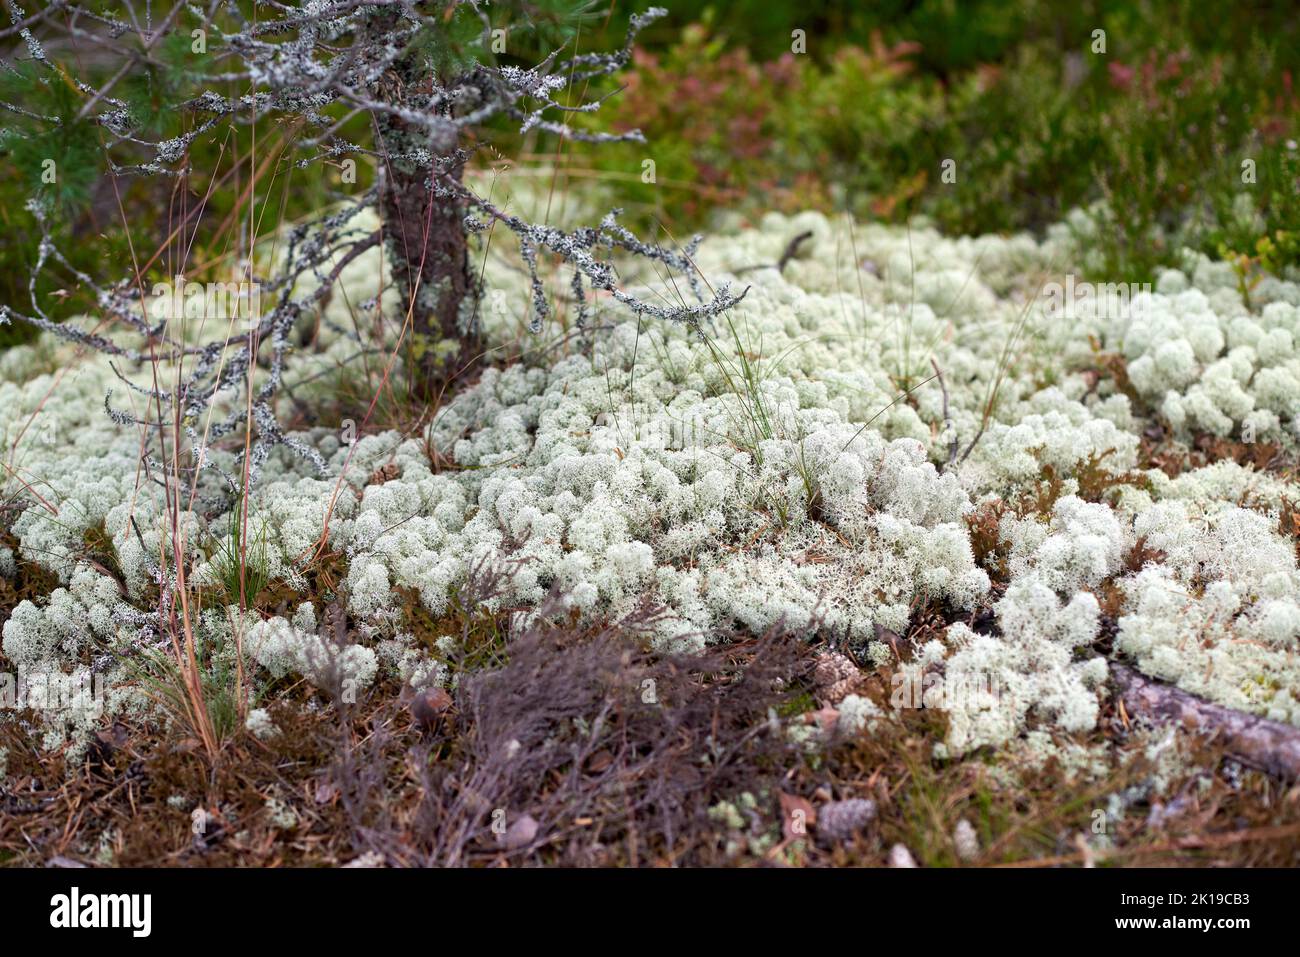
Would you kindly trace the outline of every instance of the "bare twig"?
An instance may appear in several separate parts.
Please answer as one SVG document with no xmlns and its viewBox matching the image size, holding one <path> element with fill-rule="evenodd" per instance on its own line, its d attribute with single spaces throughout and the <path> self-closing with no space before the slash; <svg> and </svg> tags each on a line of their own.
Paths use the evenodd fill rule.
<svg viewBox="0 0 1300 957">
<path fill-rule="evenodd" d="M 958 437 L 952 426 L 949 409 L 949 394 L 940 367 L 932 356 L 931 363 L 942 392 L 942 411 L 945 431 L 951 432 L 948 455 L 946 466 L 951 466 L 956 459 L 958 452 Z"/>
<path fill-rule="evenodd" d="M 759 264 L 748 266 L 735 270 L 735 275 L 740 275 L 747 272 L 767 268 L 776 268 L 779 273 L 784 271 L 785 266 L 796 256 L 799 248 L 804 242 L 813 237 L 814 233 L 810 230 L 796 235 L 788 243 L 776 264 Z"/>
</svg>

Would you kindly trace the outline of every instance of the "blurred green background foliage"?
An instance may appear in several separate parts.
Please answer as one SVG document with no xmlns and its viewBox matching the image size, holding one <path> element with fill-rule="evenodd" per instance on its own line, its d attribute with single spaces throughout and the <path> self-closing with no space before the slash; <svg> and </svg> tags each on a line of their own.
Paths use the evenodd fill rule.
<svg viewBox="0 0 1300 957">
<path fill-rule="evenodd" d="M 569 102 L 610 95 L 602 111 L 572 120 L 592 128 L 643 129 L 649 142 L 598 146 L 526 136 L 502 124 L 483 137 L 478 162 L 557 166 L 563 184 L 597 183 L 635 226 L 666 238 L 715 225 L 722 216 L 752 220 L 766 211 L 814 208 L 893 223 L 921 218 L 953 234 L 1043 230 L 1077 207 L 1097 206 L 1105 226 L 1089 239 L 1106 280 L 1148 281 L 1186 247 L 1230 259 L 1245 271 L 1285 273 L 1300 268 L 1300 34 L 1294 4 L 1227 0 L 1057 3 L 1044 0 L 886 0 L 870 4 L 749 0 L 711 4 L 666 0 L 671 14 L 640 36 L 632 65 L 610 89 L 568 89 Z M 190 263 L 228 261 L 248 239 L 319 210 L 343 189 L 337 162 L 297 168 L 293 142 L 306 133 L 268 121 L 239 129 L 223 123 L 193 142 L 187 178 L 111 176 L 108 164 L 140 161 L 105 149 L 106 131 L 79 113 L 85 98 L 70 83 L 39 83 L 14 37 L 0 99 L 63 121 L 57 127 L 10 112 L 0 137 L 0 301 L 28 304 L 27 275 L 40 236 L 24 204 L 35 194 L 47 195 L 74 265 L 100 276 L 170 276 L 177 232 L 194 234 Z M 154 140 L 192 129 L 197 117 L 183 106 L 221 48 L 214 33 L 204 54 L 193 53 L 188 13 L 156 49 L 155 66 L 130 77 L 121 88 L 139 135 Z M 551 0 L 514 8 L 502 60 L 527 65 L 560 46 L 587 52 L 621 45 L 628 16 L 648 4 Z M 452 20 L 443 35 L 428 36 L 431 69 L 450 70 L 490 50 L 468 50 L 479 24 Z M 39 289 L 64 317 L 92 307 L 83 291 L 50 275 Z M 66 47 L 51 51 L 81 64 L 93 83 L 115 65 Z M 348 119 L 339 132 L 363 142 L 370 122 L 364 115 Z M 373 162 L 362 157 L 354 190 L 373 180 Z M 16 325 L 0 328 L 0 345 L 31 335 Z M 57 162 L 58 182 L 42 183 L 42 160 Z M 955 183 L 942 177 L 945 160 L 954 161 Z M 1242 182 L 1248 160 L 1254 182 Z"/>
</svg>

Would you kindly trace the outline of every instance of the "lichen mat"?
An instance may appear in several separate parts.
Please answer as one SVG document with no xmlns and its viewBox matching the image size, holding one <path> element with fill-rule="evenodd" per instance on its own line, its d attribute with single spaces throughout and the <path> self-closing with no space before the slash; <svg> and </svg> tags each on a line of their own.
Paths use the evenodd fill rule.
<svg viewBox="0 0 1300 957">
<path fill-rule="evenodd" d="M 1219 705 L 1300 726 L 1300 580 L 1288 505 L 1300 492 L 1284 475 L 1249 465 L 1250 450 L 1296 451 L 1300 386 L 1300 285 L 1269 277 L 1243 302 L 1230 266 L 1194 256 L 1117 310 L 1065 315 L 1039 308 L 1044 282 L 1087 267 L 1084 212 L 1038 241 L 1028 236 L 949 239 L 929 230 L 846 224 L 811 212 L 712 237 L 697 255 L 703 277 L 752 287 L 741 304 L 700 328 L 635 319 L 607 299 L 594 305 L 589 349 L 553 321 L 524 360 L 493 368 L 445 402 L 418 435 L 374 431 L 322 416 L 294 436 L 321 453 L 327 472 L 282 448 L 272 453 L 252 494 L 248 521 L 264 551 L 265 575 L 291 591 L 305 587 L 302 563 L 323 542 L 342 559 L 336 599 L 348 616 L 347 647 L 332 652 L 319 636 L 325 609 L 302 600 L 268 619 L 236 604 L 197 612 L 196 632 L 227 650 L 238 630 L 254 682 L 297 673 L 317 682 L 325 670 L 365 688 L 383 669 L 420 688 L 453 682 L 444 646 L 415 642 L 400 608 L 408 595 L 436 622 L 475 567 L 493 563 L 505 571 L 498 606 L 535 609 L 552 593 L 579 616 L 625 615 L 647 597 L 667 608 L 654 633 L 662 647 L 698 647 L 737 625 L 755 635 L 775 626 L 838 637 L 876 666 L 895 663 L 896 648 L 882 635 L 903 632 L 920 606 L 943 607 L 950 622 L 900 669 L 939 670 L 950 683 L 983 691 L 951 697 L 941 755 L 1094 727 L 1106 691 L 1107 655 Z M 0 574 L 31 561 L 59 577 L 47 600 L 21 602 L 3 628 L 4 655 L 29 672 L 92 670 L 109 678 L 100 709 L 50 711 L 46 743 L 83 746 L 101 716 L 154 707 L 129 674 L 147 644 L 142 629 L 166 515 L 160 488 L 139 478 L 140 435 L 103 415 L 104 393 L 120 385 L 107 360 L 48 338 L 0 356 L 0 430 L 14 446 L 14 466 L 51 506 L 29 506 L 12 525 L 14 548 L 0 548 Z M 289 377 L 294 401 L 327 410 L 344 376 L 356 375 L 355 342 L 330 339 L 330 326 L 350 326 L 347 303 L 395 309 L 377 249 L 344 269 L 316 352 L 303 352 Z M 530 289 L 513 262 L 486 257 L 484 315 L 489 340 L 504 344 L 525 337 Z M 1243 455 L 1161 470 L 1152 449 L 1190 450 L 1198 440 L 1231 442 Z M 117 568 L 86 561 L 86 533 L 97 528 L 111 545 Z M 210 586 L 219 578 L 216 555 L 195 555 L 191 583 Z M 849 709 L 863 728 L 882 716 L 860 697 Z M 778 271 L 794 235 L 812 232 Z M 148 369 L 119 369 L 146 385 Z"/>
</svg>

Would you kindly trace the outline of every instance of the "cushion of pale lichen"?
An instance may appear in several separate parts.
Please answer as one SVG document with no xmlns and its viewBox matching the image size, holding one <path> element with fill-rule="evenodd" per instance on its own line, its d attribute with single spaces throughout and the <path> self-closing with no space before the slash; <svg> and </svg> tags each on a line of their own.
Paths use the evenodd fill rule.
<svg viewBox="0 0 1300 957">
<path fill-rule="evenodd" d="M 997 703 L 971 696 L 951 702 L 949 753 L 1004 742 L 1029 729 L 1087 730 L 1096 724 L 1106 671 L 1095 651 L 1103 586 L 1122 596 L 1115 649 L 1145 671 L 1229 706 L 1300 724 L 1300 583 L 1292 543 L 1277 533 L 1279 507 L 1294 489 L 1281 479 L 1222 462 L 1171 479 L 1156 470 L 1102 504 L 1077 498 L 1080 464 L 1124 474 L 1135 468 L 1144 419 L 1110 377 L 1097 378 L 1098 352 L 1122 356 L 1132 393 L 1185 441 L 1194 433 L 1243 434 L 1296 450 L 1300 357 L 1295 351 L 1300 287 L 1287 281 L 1262 282 L 1245 308 L 1227 267 L 1195 256 L 1132 301 L 1133 313 L 1060 319 L 1028 306 L 1048 272 L 1084 258 L 1063 225 L 1041 243 L 1025 236 L 947 239 L 929 230 L 846 224 L 809 213 L 708 239 L 697 262 L 712 286 L 729 278 L 750 286 L 743 303 L 708 328 L 712 347 L 688 329 L 635 319 L 600 300 L 590 354 L 548 326 L 532 360 L 490 369 L 441 408 L 426 435 L 364 434 L 348 447 L 345 423 L 320 420 L 302 436 L 329 461 L 327 476 L 290 454 L 273 454 L 254 496 L 253 520 L 265 533 L 271 574 L 300 585 L 300 561 L 324 535 L 347 564 L 340 590 L 365 653 L 345 651 L 349 669 L 368 683 L 381 668 L 422 683 L 449 680 L 444 664 L 400 632 L 402 597 L 414 593 L 436 620 L 477 563 L 512 558 L 500 605 L 533 607 L 554 590 L 583 615 L 622 615 L 648 594 L 669 609 L 657 633 L 664 646 L 687 646 L 776 625 L 843 635 L 882 664 L 893 652 L 872 640 L 877 625 L 901 632 L 919 601 L 942 600 L 959 612 L 992 602 L 988 573 L 976 564 L 965 518 L 983 499 L 1017 497 L 1049 469 L 1064 484 L 1051 512 L 1001 521 L 1010 583 L 994 604 L 997 627 L 990 635 L 956 624 L 917 653 L 953 675 L 994 677 Z M 0 358 L 0 432 L 59 513 L 30 507 L 13 526 L 23 557 L 57 571 L 62 585 L 45 603 L 23 603 L 4 627 L 4 654 L 23 666 L 77 667 L 110 654 L 129 659 L 162 525 L 158 490 L 137 480 L 140 436 L 107 420 L 102 395 L 116 384 L 106 361 L 43 342 Z M 318 672 L 313 608 L 250 629 L 272 644 L 249 652 L 265 673 Z M 486 258 L 486 325 L 495 342 L 518 341 L 530 293 L 516 265 L 499 249 Z M 325 352 L 302 355 L 290 377 L 298 403 L 326 402 L 357 349 L 325 326 Z M 351 329 L 350 309 L 374 296 L 382 269 L 377 253 L 349 265 L 325 318 Z M 85 528 L 103 522 L 130 594 L 126 597 L 78 557 Z M 995 383 L 998 397 L 978 444 L 957 467 L 941 469 L 954 437 L 964 447 L 977 433 Z M 199 625 L 217 638 L 240 626 L 234 612 L 207 611 Z M 659 282 L 651 271 L 639 277 L 665 296 L 689 295 L 688 285 Z M 794 235 L 811 231 L 781 275 L 773 268 Z M 431 471 L 425 437 L 457 467 Z M 1137 571 L 1124 564 L 1140 537 L 1151 560 Z M 391 482 L 365 483 L 385 463 L 398 467 Z M 943 372 L 945 389 L 930 380 L 932 355 Z M 12 572 L 14 555 L 1 552 L 0 571 Z"/>
</svg>

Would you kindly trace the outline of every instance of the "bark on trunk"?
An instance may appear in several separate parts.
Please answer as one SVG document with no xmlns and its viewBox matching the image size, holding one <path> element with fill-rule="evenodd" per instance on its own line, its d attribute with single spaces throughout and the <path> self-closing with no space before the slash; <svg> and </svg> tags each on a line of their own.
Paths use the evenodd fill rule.
<svg viewBox="0 0 1300 957">
<path fill-rule="evenodd" d="M 414 395 L 433 402 L 454 379 L 465 374 L 481 353 L 477 283 L 471 271 L 463 203 L 445 195 L 438 195 L 431 187 L 430 157 L 440 170 L 460 148 L 458 127 L 449 122 L 444 126 L 410 125 L 398 116 L 389 114 L 376 118 L 377 139 L 383 153 L 381 164 L 386 181 L 381 207 L 393 276 L 411 317 L 406 346 L 407 367 Z M 419 112 L 427 110 L 426 100 L 434 86 L 425 57 L 414 51 L 400 58 L 381 82 L 380 97 Z M 393 28 L 397 15 L 389 10 L 377 13 L 376 26 L 381 31 Z M 464 169 L 458 164 L 448 171 L 459 181 Z"/>
<path fill-rule="evenodd" d="M 1123 665 L 1112 663 L 1110 667 L 1112 678 L 1127 713 L 1134 717 L 1141 715 L 1157 723 L 1176 724 L 1189 731 L 1216 735 L 1231 754 L 1243 763 L 1285 779 L 1300 779 L 1300 728 L 1248 714 L 1210 703 L 1178 689 L 1152 680 Z"/>
<path fill-rule="evenodd" d="M 407 354 L 413 392 L 423 400 L 435 400 L 454 379 L 467 373 L 481 351 L 476 285 L 470 266 L 463 205 L 431 193 L 428 187 L 429 170 L 408 168 L 405 163 L 389 163 L 389 179 L 383 202 L 383 212 L 395 279 L 411 318 Z"/>
</svg>

